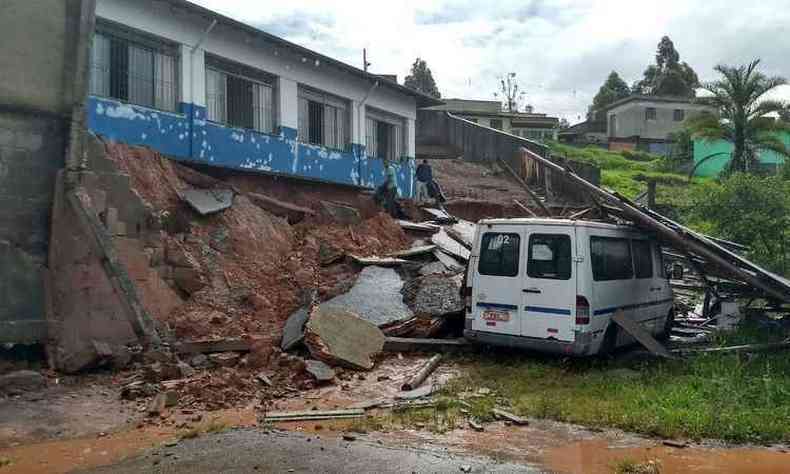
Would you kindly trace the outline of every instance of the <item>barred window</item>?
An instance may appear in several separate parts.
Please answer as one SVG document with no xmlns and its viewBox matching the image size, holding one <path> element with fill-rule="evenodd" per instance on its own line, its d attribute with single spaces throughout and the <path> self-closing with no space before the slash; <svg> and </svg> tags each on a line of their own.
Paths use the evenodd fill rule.
<svg viewBox="0 0 790 474">
<path fill-rule="evenodd" d="M 274 89 L 271 83 L 251 79 L 212 67 L 206 67 L 206 92 L 207 114 L 208 120 L 237 127 L 250 129 L 271 134 L 274 130 Z"/>
<path fill-rule="evenodd" d="M 302 87 L 300 87 L 298 94 L 298 138 L 301 142 L 325 146 L 331 148 L 345 150 L 349 142 L 348 132 L 349 126 L 348 101 L 334 96 Z"/>
<path fill-rule="evenodd" d="M 158 47 L 155 41 L 136 41 L 124 35 L 118 36 L 100 30 L 94 35 L 91 56 L 90 94 L 98 96 L 112 98 L 134 104 L 175 112 L 178 93 L 176 72 L 177 56 L 165 46 Z"/>
<path fill-rule="evenodd" d="M 405 124 L 402 118 L 383 112 L 366 108 L 366 145 L 367 155 L 371 157 L 389 160 L 399 160 L 403 157 L 406 141 Z"/>
</svg>

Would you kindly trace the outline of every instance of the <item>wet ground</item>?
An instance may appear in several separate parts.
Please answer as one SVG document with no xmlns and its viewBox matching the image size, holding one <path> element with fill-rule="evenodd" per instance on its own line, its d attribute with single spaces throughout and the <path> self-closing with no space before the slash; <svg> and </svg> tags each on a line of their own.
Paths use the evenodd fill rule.
<svg viewBox="0 0 790 474">
<path fill-rule="evenodd" d="M 454 429 L 442 434 L 430 432 L 430 426 L 361 435 L 359 440 L 348 444 L 339 439 L 354 423 L 326 421 L 278 424 L 276 428 L 294 434 L 295 438 L 266 432 L 269 428 L 258 422 L 263 413 L 252 406 L 206 413 L 174 408 L 162 418 L 149 419 L 132 403 L 121 401 L 110 376 L 84 379 L 82 384 L 65 383 L 52 386 L 43 392 L 0 402 L 0 460 L 7 459 L 13 463 L 1 469 L 1 473 L 68 472 L 111 466 L 100 472 L 131 472 L 135 469 L 178 472 L 247 471 L 254 465 L 276 471 L 308 472 L 309 464 L 272 452 L 264 458 L 275 464 L 262 464 L 256 453 L 266 452 L 266 444 L 316 457 L 321 463 L 312 465 L 312 472 L 326 472 L 315 466 L 345 466 L 330 463 L 352 457 L 359 460 L 358 471 L 347 470 L 342 472 L 412 472 L 460 472 L 461 465 L 488 472 L 534 471 L 537 465 L 551 472 L 574 473 L 610 473 L 614 464 L 627 458 L 634 461 L 658 460 L 664 472 L 727 473 L 790 473 L 790 456 L 784 447 L 730 447 L 709 443 L 682 448 L 667 447 L 659 440 L 613 430 L 593 430 L 574 425 L 535 419 L 527 427 L 509 426 L 502 422 L 488 423 L 482 433 L 469 429 L 461 418 Z M 373 371 L 364 373 L 348 372 L 335 384 L 299 393 L 293 397 L 274 401 L 270 410 L 292 410 L 344 408 L 373 400 L 395 398 L 404 379 L 425 361 L 426 357 L 389 357 L 379 362 Z M 464 368 L 444 364 L 428 383 L 449 378 Z M 402 470 L 387 471 L 386 459 L 403 459 Z M 224 455 L 235 443 L 246 448 L 251 454 Z M 236 427 L 251 428 L 219 434 L 207 434 Z M 177 441 L 191 433 L 198 439 Z M 315 444 L 319 436 L 325 444 Z"/>
<path fill-rule="evenodd" d="M 362 438 L 350 441 L 334 436 L 318 436 L 293 433 L 269 432 L 247 429 L 233 431 L 181 442 L 176 446 L 159 449 L 153 452 L 121 463 L 87 472 L 107 473 L 170 472 L 211 473 L 230 472 L 360 473 L 442 473 L 463 472 L 510 473 L 514 472 L 533 473 L 542 472 L 538 467 L 498 461 L 489 458 L 467 454 L 459 455 L 435 448 L 400 447 L 376 443 Z"/>
</svg>

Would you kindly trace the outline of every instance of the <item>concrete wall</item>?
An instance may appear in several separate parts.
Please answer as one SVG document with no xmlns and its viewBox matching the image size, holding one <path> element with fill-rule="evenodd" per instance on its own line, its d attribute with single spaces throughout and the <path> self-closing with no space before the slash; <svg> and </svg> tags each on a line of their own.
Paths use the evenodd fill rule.
<svg viewBox="0 0 790 474">
<path fill-rule="evenodd" d="M 637 136 L 646 139 L 666 140 L 669 134 L 679 131 L 683 126 L 683 121 L 674 121 L 674 110 L 680 109 L 685 111 L 685 119 L 709 108 L 700 105 L 684 103 L 643 101 L 635 100 L 610 109 L 607 113 L 607 136 L 624 138 Z M 656 109 L 656 119 L 647 120 L 645 110 L 648 106 Z M 614 131 L 611 126 L 611 118 L 614 114 L 616 123 Z"/>
<path fill-rule="evenodd" d="M 45 282 L 47 273 L 50 229 L 50 217 L 56 173 L 65 163 L 68 126 L 75 100 L 75 87 L 80 39 L 82 6 L 91 2 L 79 0 L 4 0 L 0 9 L 0 132 L 0 257 L 0 342 L 30 343 L 43 341 L 46 335 L 46 301 Z"/>
<path fill-rule="evenodd" d="M 231 168 L 282 174 L 370 188 L 382 182 L 384 178 L 382 161 L 366 157 L 365 150 L 365 107 L 373 107 L 402 117 L 406 130 L 411 130 L 405 149 L 406 159 L 397 164 L 399 179 L 398 186 L 401 197 L 413 194 L 415 98 L 384 87 L 371 88 L 372 83 L 291 51 L 220 23 L 206 36 L 209 20 L 162 2 L 147 0 L 98 0 L 97 18 L 122 24 L 180 45 L 180 113 L 175 114 L 153 110 L 95 97 L 90 100 L 89 123 L 91 130 L 115 140 L 151 147 L 178 159 Z M 276 133 L 267 134 L 224 126 L 206 121 L 205 78 L 205 54 L 212 55 L 243 64 L 276 76 L 275 102 L 278 112 Z M 298 142 L 295 137 L 298 124 L 297 92 L 300 84 L 347 99 L 349 104 L 351 146 L 344 152 Z M 198 49 L 192 48 L 205 37 Z"/>
</svg>

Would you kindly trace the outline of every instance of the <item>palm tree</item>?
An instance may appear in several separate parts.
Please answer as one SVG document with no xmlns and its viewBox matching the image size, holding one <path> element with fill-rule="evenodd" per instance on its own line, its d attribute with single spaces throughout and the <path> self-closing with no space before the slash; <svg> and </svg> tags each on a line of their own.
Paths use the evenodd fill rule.
<svg viewBox="0 0 790 474">
<path fill-rule="evenodd" d="M 695 138 L 700 138 L 706 141 L 725 140 L 734 145 L 727 171 L 731 172 L 735 171 L 750 172 L 756 168 L 760 151 L 772 151 L 786 158 L 790 158 L 790 149 L 783 142 L 778 131 L 790 131 L 790 124 L 767 115 L 786 111 L 783 102 L 761 98 L 770 91 L 788 82 L 783 77 L 769 77 L 756 70 L 759 59 L 747 65 L 735 66 L 719 65 L 714 68 L 724 77 L 716 81 L 704 83 L 701 88 L 709 92 L 712 96 L 699 98 L 698 102 L 710 105 L 717 109 L 718 113 L 704 112 L 689 118 L 686 123 L 686 127 Z M 716 153 L 705 157 L 695 165 L 690 174 L 692 176 L 697 167 L 709 159 L 726 153 Z"/>
</svg>

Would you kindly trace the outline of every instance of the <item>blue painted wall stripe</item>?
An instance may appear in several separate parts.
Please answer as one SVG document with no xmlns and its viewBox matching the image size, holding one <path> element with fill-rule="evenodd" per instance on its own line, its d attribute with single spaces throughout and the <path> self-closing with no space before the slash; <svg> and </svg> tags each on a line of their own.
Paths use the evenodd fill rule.
<svg viewBox="0 0 790 474">
<path fill-rule="evenodd" d="M 287 175 L 373 189 L 384 181 L 385 175 L 383 160 L 367 157 L 364 145 L 352 144 L 347 151 L 330 149 L 297 141 L 297 130 L 282 126 L 273 134 L 225 126 L 206 120 L 206 108 L 185 103 L 179 104 L 180 113 L 165 112 L 92 96 L 88 102 L 88 124 L 91 131 L 115 141 L 149 147 L 173 158 L 208 165 L 248 171 Z M 412 157 L 396 163 L 397 188 L 401 197 L 413 197 L 413 182 L 416 165 Z"/>
</svg>

